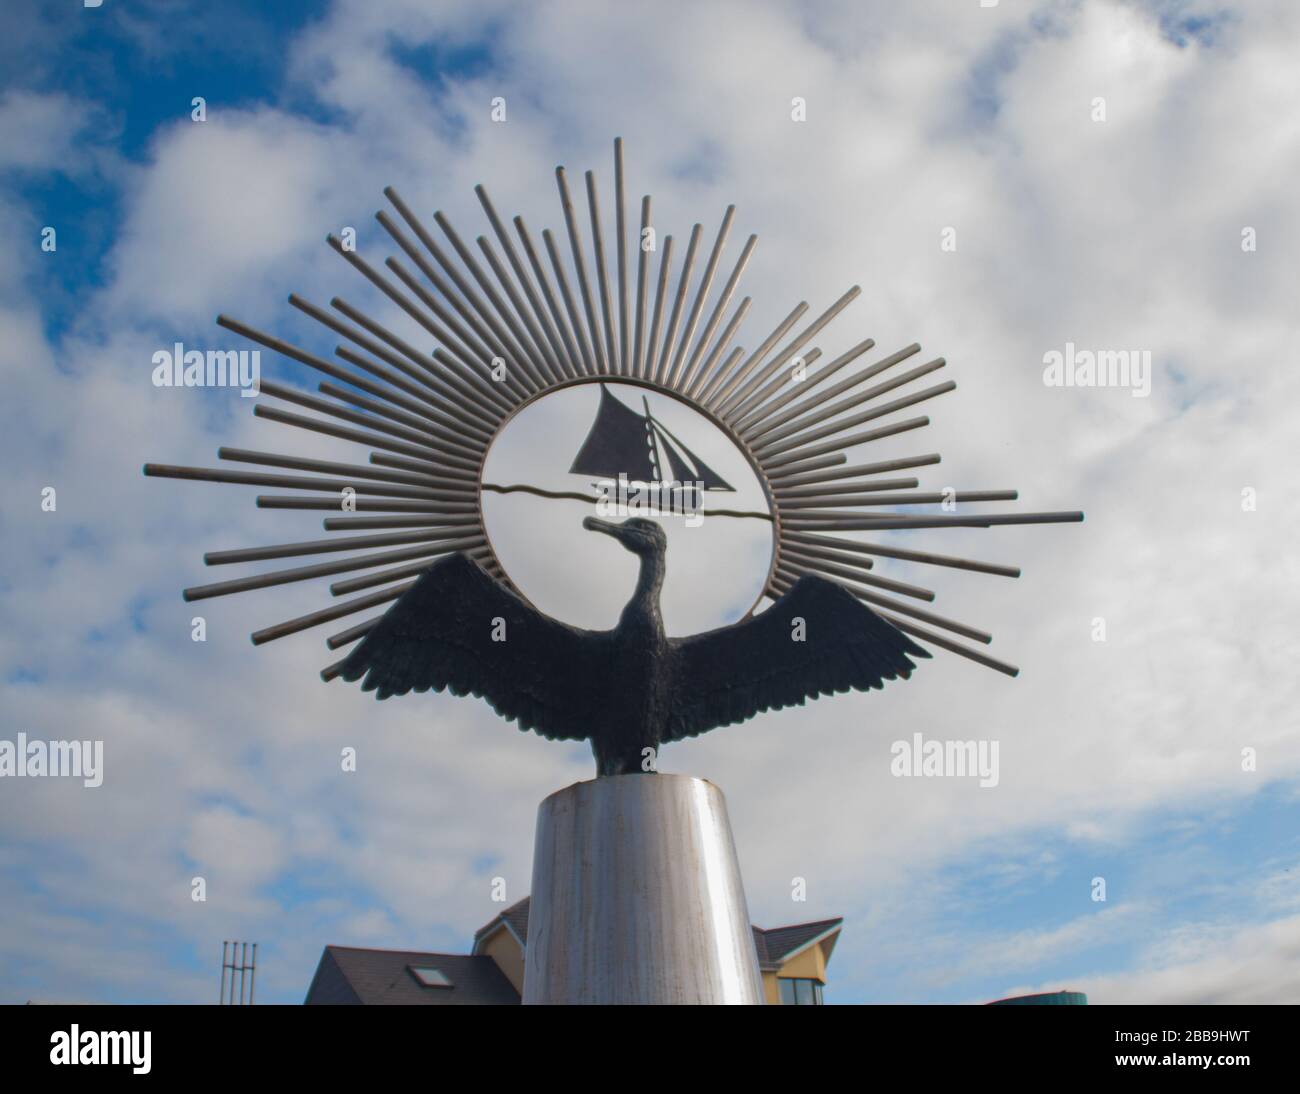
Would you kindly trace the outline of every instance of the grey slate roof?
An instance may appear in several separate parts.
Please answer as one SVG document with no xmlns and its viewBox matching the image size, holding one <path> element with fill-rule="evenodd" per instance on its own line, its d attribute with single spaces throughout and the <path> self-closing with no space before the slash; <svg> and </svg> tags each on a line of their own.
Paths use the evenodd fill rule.
<svg viewBox="0 0 1300 1094">
<path fill-rule="evenodd" d="M 471 1005 L 518 1004 L 521 998 L 491 957 L 331 946 L 326 946 L 304 1003 L 310 1005 L 328 1004 L 399 1005 Z M 413 967 L 435 967 L 453 982 L 451 988 L 436 988 L 423 986 L 409 970 Z"/>
</svg>

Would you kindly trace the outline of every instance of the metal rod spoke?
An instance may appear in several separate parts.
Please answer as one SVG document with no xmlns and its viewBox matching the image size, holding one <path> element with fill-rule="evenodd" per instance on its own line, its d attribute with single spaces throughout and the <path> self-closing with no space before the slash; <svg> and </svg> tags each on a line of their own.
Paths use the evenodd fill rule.
<svg viewBox="0 0 1300 1094">
<path fill-rule="evenodd" d="M 607 371 L 612 374 L 619 374 L 620 368 L 614 325 L 610 287 L 606 269 L 605 248 L 594 172 L 588 170 L 585 174 L 586 189 L 593 243 L 594 260 L 604 328 Z"/>
<path fill-rule="evenodd" d="M 415 581 L 410 582 L 330 606 L 256 631 L 251 636 L 254 645 L 258 645 L 294 634 L 398 598 L 414 585 Z"/>
<path fill-rule="evenodd" d="M 843 457 L 845 449 L 862 444 L 869 443 L 915 429 L 927 427 L 930 423 L 928 415 L 881 427 L 848 437 L 807 448 L 792 449 L 777 456 L 770 454 L 758 457 L 760 463 L 765 469 L 784 467 L 803 462 L 828 453 L 837 452 Z"/>
<path fill-rule="evenodd" d="M 764 340 L 744 363 L 731 372 L 720 370 L 701 391 L 700 398 L 702 405 L 711 410 L 717 410 L 746 379 L 776 343 L 783 338 L 809 307 L 807 301 L 801 301 Z"/>
<path fill-rule="evenodd" d="M 843 358 L 838 359 L 809 377 L 807 381 L 777 398 L 762 402 L 739 424 L 743 435 L 755 439 L 762 437 L 772 430 L 808 412 L 826 404 L 829 400 L 861 384 L 918 352 L 920 344 L 914 343 L 862 369 L 824 390 L 812 393 L 814 389 L 842 367 Z M 783 413 L 776 413 L 801 396 L 807 396 Z M 867 348 L 874 346 L 874 341 L 867 340 L 870 344 Z M 769 391 L 776 390 L 769 385 Z"/>
<path fill-rule="evenodd" d="M 953 556 L 896 548 L 837 537 L 825 536 L 790 530 L 786 530 L 781 538 L 787 542 L 833 548 L 837 551 L 853 551 L 865 554 L 1018 579 L 1021 575 L 1020 568 L 980 562 Z"/>
<path fill-rule="evenodd" d="M 389 563 L 431 556 L 445 551 L 432 549 L 425 544 L 401 550 L 351 557 L 345 559 L 282 570 L 185 589 L 182 595 L 187 602 L 313 579 L 351 571 L 385 565 Z"/>
<path fill-rule="evenodd" d="M 561 257 L 553 236 L 548 229 L 543 229 L 542 236 L 568 315 L 570 323 L 577 339 L 583 365 L 586 375 L 594 376 L 599 374 L 598 364 L 566 275 Z"/>
<path fill-rule="evenodd" d="M 945 363 L 944 358 L 938 358 L 833 404 L 818 406 L 780 426 L 774 424 L 762 431 L 760 445 L 770 445 L 824 422 L 943 367 Z M 865 419 L 860 416 L 856 418 L 840 419 L 840 422 L 858 424 Z M 879 416 L 880 410 L 871 411 L 872 416 Z M 940 393 L 938 388 L 931 388 L 929 392 Z M 897 403 L 890 405 L 897 409 Z"/>
<path fill-rule="evenodd" d="M 875 474 L 941 463 L 940 454 L 927 454 L 920 456 L 849 466 L 845 464 L 833 470 L 810 472 L 803 474 L 785 475 L 780 481 L 780 489 L 811 484 L 818 484 L 833 480 L 846 478 L 854 476 Z"/>
<path fill-rule="evenodd" d="M 724 217 L 700 280 L 668 374 L 667 384 L 675 390 L 683 390 L 686 378 L 683 367 L 690 344 L 695 334 L 704 305 L 711 290 L 714 277 L 734 219 L 735 205 L 728 205 Z"/>
<path fill-rule="evenodd" d="M 664 319 L 664 309 L 668 284 L 670 277 L 674 237 L 668 235 L 663 238 L 663 245 L 660 257 L 657 287 L 652 319 L 644 352 L 642 378 L 653 380 L 655 375 L 656 353 L 661 326 Z"/>
<path fill-rule="evenodd" d="M 607 375 L 609 368 L 604 355 L 581 243 L 576 216 L 563 167 L 556 167 L 555 173 L 564 217 L 585 314 L 597 373 Z"/>
<path fill-rule="evenodd" d="M 859 414 L 837 420 L 794 436 L 789 436 L 782 440 L 757 446 L 754 451 L 759 455 L 778 455 L 844 431 L 954 390 L 957 386 L 952 380 L 914 394 L 896 399 Z"/>
<path fill-rule="evenodd" d="M 757 235 L 750 234 L 727 281 L 724 285 L 717 302 L 707 321 L 688 362 L 682 377 L 681 389 L 693 395 L 695 389 L 707 373 L 708 363 L 701 365 L 706 346 L 712 338 L 750 260 L 757 243 Z M 743 302 L 732 322 L 736 327 L 748 309 L 748 303 Z M 714 359 L 730 339 L 725 331 L 714 354 Z"/>
<path fill-rule="evenodd" d="M 805 345 L 846 307 L 862 293 L 858 286 L 853 286 L 806 328 L 779 354 L 757 371 L 726 400 L 719 407 L 720 412 L 734 417 L 748 412 L 755 404 L 755 393 L 775 372 L 789 361 Z"/>
<path fill-rule="evenodd" d="M 204 554 L 204 563 L 209 566 L 245 563 L 377 547 L 437 542 L 464 536 L 464 529 L 449 529 L 429 528 L 423 530 L 341 538 L 337 536 L 324 539 L 259 547 L 210 552 Z"/>
<path fill-rule="evenodd" d="M 692 228 L 688 242 L 687 249 L 661 351 L 658 357 L 653 378 L 655 382 L 666 386 L 668 382 L 668 373 L 672 348 L 676 338 L 689 286 L 702 229 L 701 225 L 697 223 Z"/>
<path fill-rule="evenodd" d="M 649 260 L 649 253 L 646 247 L 647 230 L 651 227 L 651 195 L 645 195 L 642 200 L 640 227 L 637 238 L 637 279 L 631 374 L 639 378 L 645 376 L 642 365 L 643 359 L 645 330 L 644 325 L 648 286 L 647 276 Z"/>
<path fill-rule="evenodd" d="M 555 329 L 563 344 L 565 353 L 560 358 L 566 378 L 575 378 L 583 374 L 582 356 L 571 334 L 526 225 L 521 216 L 515 216 L 512 220 L 544 299 Z"/>
</svg>

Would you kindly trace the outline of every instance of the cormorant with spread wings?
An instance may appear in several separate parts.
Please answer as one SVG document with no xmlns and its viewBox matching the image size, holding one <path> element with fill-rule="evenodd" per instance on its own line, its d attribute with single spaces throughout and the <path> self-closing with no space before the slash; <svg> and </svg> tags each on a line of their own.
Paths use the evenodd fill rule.
<svg viewBox="0 0 1300 1094">
<path fill-rule="evenodd" d="M 665 572 L 667 537 L 657 522 L 636 516 L 620 524 L 587 517 L 584 527 L 611 535 L 641 559 L 637 586 L 613 631 L 586 631 L 549 618 L 491 578 L 464 554 L 451 555 L 436 562 L 395 603 L 344 662 L 341 675 L 381 698 L 429 689 L 484 698 L 501 716 L 550 739 L 590 739 L 599 776 L 651 771 L 659 745 L 743 721 L 760 712 L 795 705 L 825 694 L 882 687 L 885 680 L 909 677 L 915 658 L 930 655 L 837 583 L 807 574 L 767 610 L 730 626 L 684 638 L 665 636 L 659 602 Z"/>
</svg>

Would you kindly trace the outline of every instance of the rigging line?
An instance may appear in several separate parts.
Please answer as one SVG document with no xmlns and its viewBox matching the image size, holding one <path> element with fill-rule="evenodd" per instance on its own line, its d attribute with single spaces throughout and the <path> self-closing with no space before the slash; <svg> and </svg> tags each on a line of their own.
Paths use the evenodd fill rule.
<svg viewBox="0 0 1300 1094">
<path fill-rule="evenodd" d="M 505 485 L 483 482 L 481 486 L 483 490 L 504 494 L 516 492 L 523 492 L 549 499 L 572 500 L 596 503 L 599 499 L 590 495 L 573 492 L 557 492 L 522 484 Z M 769 513 L 723 509 L 708 509 L 700 511 L 702 515 L 762 519 L 770 522 L 774 519 Z"/>
</svg>

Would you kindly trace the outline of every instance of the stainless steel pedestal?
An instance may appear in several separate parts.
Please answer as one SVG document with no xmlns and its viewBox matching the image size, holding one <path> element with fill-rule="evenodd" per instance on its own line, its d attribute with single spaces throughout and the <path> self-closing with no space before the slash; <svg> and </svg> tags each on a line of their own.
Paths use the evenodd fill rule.
<svg viewBox="0 0 1300 1094">
<path fill-rule="evenodd" d="M 722 792 L 708 781 L 681 775 L 632 773 L 576 784 L 547 797 L 539 807 L 526 954 L 523 1002 L 597 1004 L 717 1003 L 762 1004 L 763 991 L 738 863 Z"/>
</svg>

